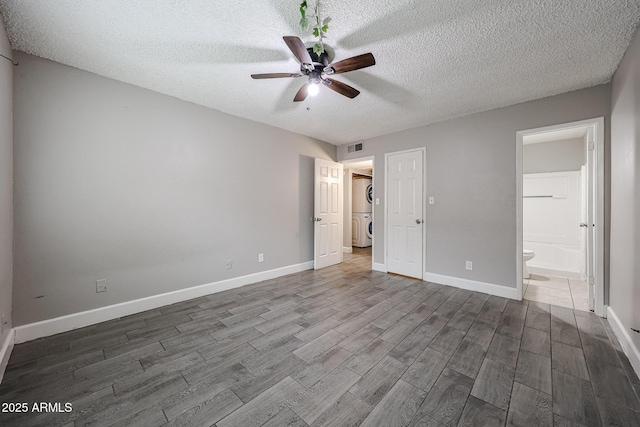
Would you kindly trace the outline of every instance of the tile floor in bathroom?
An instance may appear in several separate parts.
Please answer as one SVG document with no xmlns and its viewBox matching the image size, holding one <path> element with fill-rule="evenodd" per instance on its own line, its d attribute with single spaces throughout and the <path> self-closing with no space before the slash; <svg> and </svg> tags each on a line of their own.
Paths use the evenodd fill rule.
<svg viewBox="0 0 640 427">
<path fill-rule="evenodd" d="M 570 278 L 553 276 L 531 273 L 531 278 L 523 280 L 524 298 L 528 300 L 551 304 L 578 310 L 589 311 L 588 300 L 588 292 L 587 283 L 582 280 Z"/>
</svg>

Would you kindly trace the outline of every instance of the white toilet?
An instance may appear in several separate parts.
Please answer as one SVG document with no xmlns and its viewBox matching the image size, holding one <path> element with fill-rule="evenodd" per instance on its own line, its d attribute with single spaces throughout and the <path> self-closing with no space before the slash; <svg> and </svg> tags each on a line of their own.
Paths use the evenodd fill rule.
<svg viewBox="0 0 640 427">
<path fill-rule="evenodd" d="M 535 257 L 535 252 L 531 250 L 523 249 L 523 278 L 526 279 L 530 278 L 530 274 L 528 270 L 527 263 L 530 260 Z"/>
</svg>

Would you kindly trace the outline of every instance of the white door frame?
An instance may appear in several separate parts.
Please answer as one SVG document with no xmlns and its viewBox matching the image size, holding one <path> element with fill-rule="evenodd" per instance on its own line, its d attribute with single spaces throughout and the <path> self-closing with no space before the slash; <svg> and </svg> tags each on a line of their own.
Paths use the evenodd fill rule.
<svg viewBox="0 0 640 427">
<path fill-rule="evenodd" d="M 594 216 L 596 233 L 595 262 L 596 274 L 595 278 L 594 311 L 598 316 L 607 317 L 604 303 L 605 299 L 604 276 L 604 230 L 605 226 L 604 211 L 604 117 L 599 117 L 591 119 L 538 128 L 520 131 L 516 132 L 516 281 L 519 294 L 522 295 L 523 285 L 522 273 L 523 269 L 523 144 L 524 136 L 571 128 L 592 126 L 594 130 L 596 173 L 596 211 Z"/>
<path fill-rule="evenodd" d="M 424 281 L 426 269 L 426 257 L 427 253 L 426 248 L 426 228 L 427 223 L 426 210 L 427 175 L 426 152 L 426 147 L 420 147 L 411 149 L 385 153 L 385 159 L 383 179 L 384 179 L 384 234 L 384 271 L 387 272 L 388 242 L 387 234 L 388 220 L 388 192 L 387 183 L 388 159 L 390 156 L 418 151 L 422 153 L 423 180 L 422 193 L 422 216 L 423 220 L 422 235 L 422 276 Z"/>
<path fill-rule="evenodd" d="M 372 160 L 372 181 L 373 185 L 372 189 L 373 193 L 372 197 L 373 201 L 372 206 L 372 214 L 374 218 L 374 231 L 372 237 L 372 257 L 371 255 L 372 270 L 374 270 L 374 265 L 376 234 L 378 234 L 375 230 L 375 210 L 376 190 L 377 186 L 375 183 L 375 156 L 368 156 L 364 157 L 342 160 L 340 163 L 344 165 L 350 163 Z M 349 202 L 348 206 L 343 206 L 343 211 L 349 215 L 345 215 L 345 220 L 348 218 L 351 222 L 352 212 L 352 203 Z M 350 189 L 351 198 L 350 202 L 352 202 L 353 194 Z M 346 185 L 347 181 L 343 179 L 343 185 Z"/>
</svg>

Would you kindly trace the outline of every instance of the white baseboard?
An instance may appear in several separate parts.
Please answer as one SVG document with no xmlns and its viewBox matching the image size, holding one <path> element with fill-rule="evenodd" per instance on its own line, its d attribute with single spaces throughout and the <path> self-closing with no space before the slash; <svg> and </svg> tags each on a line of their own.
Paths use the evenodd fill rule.
<svg viewBox="0 0 640 427">
<path fill-rule="evenodd" d="M 578 272 L 567 271 L 548 268 L 537 267 L 528 265 L 528 269 L 530 273 L 535 273 L 545 275 L 573 278 L 578 279 L 582 279 L 581 274 Z"/>
<path fill-rule="evenodd" d="M 510 299 L 521 300 L 522 298 L 521 292 L 516 288 L 511 288 L 504 286 L 488 283 L 437 274 L 425 272 L 424 275 L 423 280 L 439 284 L 457 287 L 463 289 L 481 292 Z"/>
<path fill-rule="evenodd" d="M 372 270 L 380 272 L 387 273 L 386 265 L 382 263 L 377 263 L 373 262 L 372 265 Z"/>
<path fill-rule="evenodd" d="M 343 253 L 351 253 L 353 252 L 353 248 L 351 247 L 343 247 Z"/>
<path fill-rule="evenodd" d="M 39 338 L 53 335 L 110 320 L 184 301 L 227 290 L 311 269 L 315 266 L 312 261 L 302 263 L 211 283 L 134 300 L 37 322 L 15 327 L 15 343 L 21 343 Z"/>
<path fill-rule="evenodd" d="M 640 351 L 634 344 L 628 332 L 627 333 L 628 328 L 624 326 L 611 307 L 607 308 L 608 319 L 616 335 L 636 374 L 640 377 Z"/>
<path fill-rule="evenodd" d="M 0 383 L 1 383 L 8 364 L 9 360 L 15 341 L 15 333 L 14 329 L 10 329 L 5 339 L 0 348 Z"/>
</svg>

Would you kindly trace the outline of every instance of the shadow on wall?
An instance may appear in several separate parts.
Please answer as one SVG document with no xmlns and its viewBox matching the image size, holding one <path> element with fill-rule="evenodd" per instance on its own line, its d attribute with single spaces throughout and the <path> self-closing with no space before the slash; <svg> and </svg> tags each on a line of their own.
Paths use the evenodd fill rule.
<svg viewBox="0 0 640 427">
<path fill-rule="evenodd" d="M 298 189 L 299 193 L 298 201 L 299 221 L 298 239 L 301 249 L 304 244 L 310 245 L 309 250 L 313 259 L 314 250 L 313 246 L 314 242 L 314 231 L 312 219 L 314 212 L 314 177 L 315 159 L 312 157 L 301 155 L 299 157 L 299 185 Z M 327 153 L 328 157 L 332 158 L 331 154 Z M 300 260 L 301 262 L 310 260 Z M 310 239 L 305 236 L 311 236 Z M 305 252 L 301 250 L 301 253 Z"/>
</svg>

